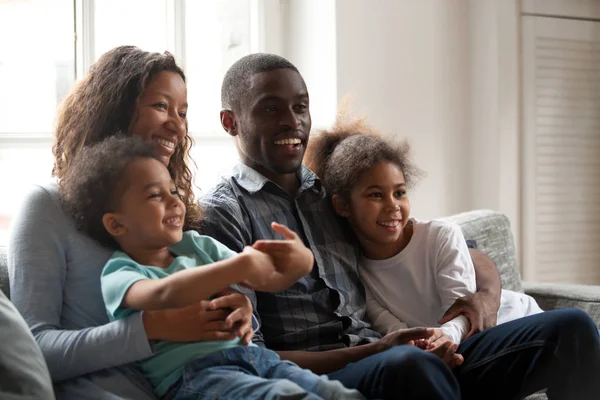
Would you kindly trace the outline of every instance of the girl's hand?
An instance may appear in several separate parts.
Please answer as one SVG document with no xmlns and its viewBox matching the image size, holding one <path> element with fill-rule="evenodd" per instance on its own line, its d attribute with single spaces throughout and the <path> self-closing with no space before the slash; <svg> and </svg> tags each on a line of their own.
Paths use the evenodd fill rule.
<svg viewBox="0 0 600 400">
<path fill-rule="evenodd" d="M 209 301 L 202 301 L 186 307 L 171 309 L 148 311 L 143 312 L 142 319 L 148 340 L 165 340 L 175 342 L 189 342 L 213 340 L 230 340 L 235 338 L 236 334 L 233 328 L 227 324 L 226 320 L 230 313 L 230 310 L 218 309 L 210 309 L 209 305 Z"/>
<path fill-rule="evenodd" d="M 226 327 L 231 328 L 242 341 L 244 345 L 248 345 L 252 339 L 253 335 L 252 318 L 253 310 L 251 302 L 245 295 L 230 289 L 227 289 L 220 293 L 220 296 L 210 301 L 209 306 L 210 310 L 218 310 L 220 309 L 231 312 L 225 320 Z"/>
<path fill-rule="evenodd" d="M 451 368 L 457 367 L 463 363 L 464 359 L 462 355 L 456 353 L 458 346 L 458 344 L 452 342 L 452 339 L 446 335 L 442 329 L 438 328 L 433 328 L 433 335 L 429 338 L 429 342 L 425 350 L 438 356 L 443 359 L 446 364 Z"/>
</svg>

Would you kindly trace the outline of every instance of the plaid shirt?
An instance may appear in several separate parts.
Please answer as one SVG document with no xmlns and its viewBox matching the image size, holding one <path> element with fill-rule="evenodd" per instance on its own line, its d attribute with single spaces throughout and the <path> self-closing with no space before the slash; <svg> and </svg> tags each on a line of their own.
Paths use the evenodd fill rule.
<svg viewBox="0 0 600 400">
<path fill-rule="evenodd" d="M 254 292 L 244 289 L 253 304 L 255 315 L 261 323 L 260 330 L 255 333 L 254 341 L 275 350 L 299 350 L 320 351 L 367 343 L 380 339 L 380 334 L 370 329 L 370 324 L 364 321 L 366 309 L 365 292 L 358 275 L 358 247 L 345 232 L 344 226 L 333 210 L 319 179 L 311 170 L 304 166 L 298 171 L 301 187 L 293 199 L 280 187 L 256 171 L 239 163 L 234 169 L 232 176 L 225 178 L 201 200 L 206 209 L 202 233 L 213 237 L 235 251 L 241 252 L 245 246 L 252 245 L 256 240 L 282 238 L 273 232 L 270 225 L 272 220 L 285 225 L 298 234 L 315 255 L 315 264 L 311 273 L 297 282 L 286 291 L 279 293 Z"/>
</svg>

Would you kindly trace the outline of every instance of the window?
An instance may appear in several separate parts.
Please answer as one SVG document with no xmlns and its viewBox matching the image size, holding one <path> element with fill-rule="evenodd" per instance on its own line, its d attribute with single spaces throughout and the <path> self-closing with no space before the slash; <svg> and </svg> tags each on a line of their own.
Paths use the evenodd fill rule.
<svg viewBox="0 0 600 400">
<path fill-rule="evenodd" d="M 259 36 L 264 29 L 259 29 L 259 18 L 267 2 L 263 0 L 101 0 L 0 0 L 0 78 L 0 186 L 4 195 L 0 197 L 0 246 L 6 244 L 10 222 L 32 184 L 50 182 L 53 158 L 51 153 L 52 131 L 57 105 L 70 89 L 77 76 L 81 76 L 105 51 L 119 45 L 135 45 L 149 51 L 171 51 L 185 71 L 188 79 L 190 133 L 194 138 L 195 146 L 191 154 L 196 163 L 195 184 L 205 191 L 217 183 L 220 176 L 228 171 L 237 160 L 237 154 L 231 140 L 219 125 L 220 85 L 223 74 L 234 61 L 250 52 L 261 51 Z"/>
</svg>

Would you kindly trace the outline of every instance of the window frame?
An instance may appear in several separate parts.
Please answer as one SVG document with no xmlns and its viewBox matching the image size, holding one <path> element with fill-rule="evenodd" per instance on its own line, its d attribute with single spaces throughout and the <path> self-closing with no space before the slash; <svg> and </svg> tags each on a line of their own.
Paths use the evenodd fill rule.
<svg viewBox="0 0 600 400">
<path fill-rule="evenodd" d="M 252 34 L 251 39 L 251 52 L 268 52 L 281 54 L 282 48 L 282 12 L 285 5 L 281 0 L 250 0 L 250 20 Z M 94 15 L 95 4 L 96 0 L 73 0 L 74 17 L 73 26 L 73 38 L 75 82 L 83 77 L 95 60 Z M 173 0 L 167 2 L 167 50 L 173 53 L 178 63 L 187 71 L 186 59 L 185 14 L 187 0 Z M 20 133 L 0 131 L 0 148 L 47 147 L 51 146 L 53 142 L 53 132 L 44 133 L 24 132 Z M 189 132 L 197 145 L 207 140 L 227 140 L 226 135 L 219 134 L 212 132 L 195 132 Z"/>
</svg>

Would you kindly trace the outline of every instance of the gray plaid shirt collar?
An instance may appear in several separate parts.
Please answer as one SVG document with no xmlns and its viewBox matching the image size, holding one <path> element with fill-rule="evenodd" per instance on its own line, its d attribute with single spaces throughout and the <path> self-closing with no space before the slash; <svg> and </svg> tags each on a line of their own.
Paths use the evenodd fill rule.
<svg viewBox="0 0 600 400">
<path fill-rule="evenodd" d="M 231 176 L 239 185 L 251 194 L 254 194 L 263 189 L 268 182 L 282 190 L 278 185 L 271 181 L 259 172 L 250 167 L 240 162 L 234 166 Z M 297 175 L 301 183 L 298 195 L 309 189 L 313 189 L 320 192 L 323 189 L 321 181 L 315 173 L 303 164 L 299 170 L 298 169 Z"/>
</svg>

